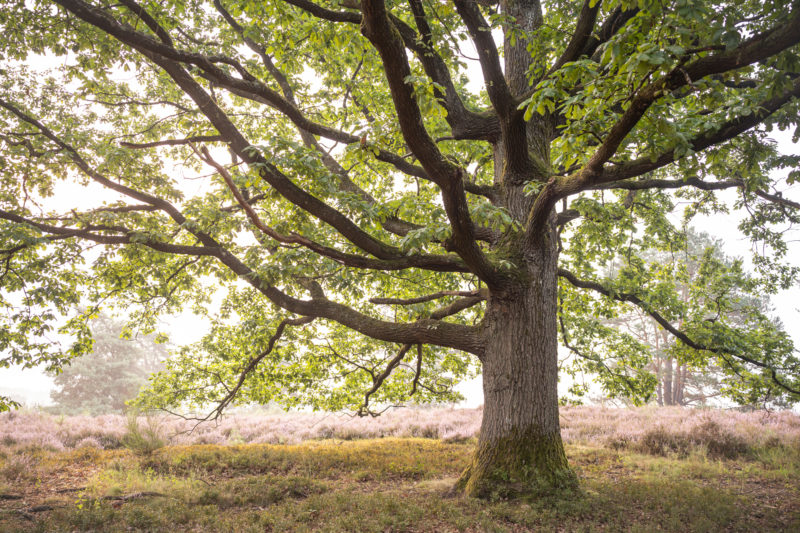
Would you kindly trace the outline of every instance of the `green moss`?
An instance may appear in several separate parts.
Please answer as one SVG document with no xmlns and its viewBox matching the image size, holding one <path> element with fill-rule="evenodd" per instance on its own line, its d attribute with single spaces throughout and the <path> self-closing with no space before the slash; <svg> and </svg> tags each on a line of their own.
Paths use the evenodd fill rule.
<svg viewBox="0 0 800 533">
<path fill-rule="evenodd" d="M 564 449 L 560 434 L 541 435 L 534 427 L 527 431 L 517 431 L 510 435 L 496 441 L 479 443 L 469 467 L 465 470 L 454 489 L 469 496 L 492 499 L 557 490 L 574 490 L 577 486 L 577 478 L 569 466 Z"/>
</svg>

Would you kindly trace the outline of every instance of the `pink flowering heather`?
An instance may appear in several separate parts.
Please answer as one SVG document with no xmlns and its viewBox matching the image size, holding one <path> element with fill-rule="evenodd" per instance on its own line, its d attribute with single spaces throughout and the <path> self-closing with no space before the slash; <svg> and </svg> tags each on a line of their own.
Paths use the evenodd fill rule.
<svg viewBox="0 0 800 533">
<path fill-rule="evenodd" d="M 399 408 L 376 418 L 361 418 L 339 413 L 292 413 L 270 414 L 232 413 L 215 422 L 198 423 L 173 416 L 161 415 L 141 420 L 141 425 L 155 427 L 169 445 L 215 444 L 228 445 L 251 443 L 290 444 L 312 439 L 338 439 L 342 440 L 389 437 L 416 437 L 463 440 L 475 437 L 480 429 L 481 409 L 431 408 Z M 750 412 L 704 409 L 654 408 L 623 409 L 584 406 L 561 408 L 561 434 L 567 443 L 602 444 L 614 447 L 636 447 L 655 436 L 669 440 L 674 438 L 702 444 L 704 439 L 726 437 L 748 447 L 779 444 L 800 446 L 800 416 L 790 412 Z M 58 450 L 82 447 L 111 448 L 120 447 L 127 428 L 128 419 L 120 415 L 58 417 L 35 411 L 21 411 L 0 414 L 0 445 L 9 446 L 32 445 Z"/>
</svg>

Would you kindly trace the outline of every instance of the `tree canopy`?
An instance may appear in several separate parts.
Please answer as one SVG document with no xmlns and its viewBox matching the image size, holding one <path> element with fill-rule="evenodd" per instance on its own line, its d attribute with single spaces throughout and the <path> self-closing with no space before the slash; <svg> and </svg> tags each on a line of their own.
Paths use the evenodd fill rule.
<svg viewBox="0 0 800 533">
<path fill-rule="evenodd" d="M 454 398 L 453 384 L 482 367 L 486 405 L 476 461 L 463 478 L 466 493 L 485 494 L 490 476 L 538 476 L 551 482 L 569 477 L 557 425 L 557 329 L 564 343 L 578 343 L 641 368 L 642 344 L 602 323 L 635 305 L 654 318 L 692 358 L 721 365 L 742 379 L 794 395 L 800 390 L 800 373 L 791 341 L 768 320 L 737 326 L 704 318 L 732 300 L 725 288 L 742 277 L 722 264 L 709 264 L 704 280 L 720 297 L 683 302 L 675 292 L 682 271 L 643 260 L 644 250 L 678 251 L 685 246 L 685 225 L 695 215 L 733 208 L 747 211 L 741 229 L 758 244 L 749 290 L 771 292 L 795 283 L 799 267 L 785 263 L 785 228 L 796 222 L 799 204 L 781 192 L 798 178 L 798 157 L 779 153 L 768 132 L 798 126 L 800 7 L 797 1 L 708 1 L 368 0 L 165 1 L 2 0 L 0 166 L 1 303 L 0 344 L 6 363 L 59 365 L 89 350 L 87 317 L 106 305 L 122 306 L 143 328 L 155 328 L 157 316 L 187 308 L 205 314 L 211 292 L 224 289 L 226 298 L 205 339 L 182 350 L 141 401 L 154 405 L 218 404 L 217 414 L 232 401 L 270 401 L 367 412 L 414 397 L 420 401 Z M 47 339 L 62 314 L 71 315 L 59 327 L 78 341 L 63 349 Z M 653 381 L 643 372 L 623 380 L 643 398 L 652 392 Z M 480 66 L 483 83 L 469 84 L 469 64 Z M 607 264 L 623 264 L 613 280 L 602 277 Z M 726 189 L 736 194 L 729 203 L 719 193 Z M 69 313 L 80 302 L 87 313 Z"/>
</svg>

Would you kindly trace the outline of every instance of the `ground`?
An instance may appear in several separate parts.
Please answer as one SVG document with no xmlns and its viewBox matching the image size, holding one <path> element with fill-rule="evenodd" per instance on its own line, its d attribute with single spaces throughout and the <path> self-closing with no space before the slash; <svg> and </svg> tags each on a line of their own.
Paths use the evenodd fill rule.
<svg viewBox="0 0 800 533">
<path fill-rule="evenodd" d="M 522 499 L 485 501 L 450 496 L 449 490 L 468 463 L 476 439 L 443 441 L 435 438 L 393 438 L 350 440 L 316 440 L 290 445 L 259 444 L 167 446 L 151 451 L 140 447 L 111 449 L 84 447 L 59 451 L 42 446 L 7 442 L 0 450 L 0 531 L 337 531 L 464 531 L 800 531 L 800 451 L 794 440 L 773 438 L 757 446 L 736 439 L 708 421 L 703 428 L 705 441 L 667 432 L 660 425 L 637 441 L 599 439 L 567 444 L 567 455 L 581 481 L 578 492 L 537 495 Z"/>
</svg>

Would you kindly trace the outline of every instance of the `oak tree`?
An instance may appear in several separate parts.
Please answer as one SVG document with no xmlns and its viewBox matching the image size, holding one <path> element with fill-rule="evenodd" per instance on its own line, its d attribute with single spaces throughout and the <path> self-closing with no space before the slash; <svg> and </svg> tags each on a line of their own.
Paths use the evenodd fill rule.
<svg viewBox="0 0 800 533">
<path fill-rule="evenodd" d="M 668 276 L 660 276 L 639 259 L 641 249 L 680 247 L 683 234 L 671 215 L 678 201 L 691 205 L 684 216 L 726 208 L 714 195 L 727 188 L 737 194 L 732 206 L 749 210 L 742 228 L 763 246 L 755 261 L 763 291 L 793 283 L 797 270 L 784 262 L 783 224 L 795 221 L 799 205 L 774 189 L 796 178 L 797 157 L 780 155 L 767 137 L 769 129 L 797 127 L 799 87 L 800 6 L 797 1 L 503 0 L 210 0 L 2 0 L 0 280 L 6 313 L 0 320 L 0 346 L 8 362 L 57 365 L 87 350 L 86 315 L 58 318 L 79 302 L 91 313 L 107 303 L 126 308 L 142 327 L 155 327 L 157 316 L 187 307 L 204 314 L 212 291 L 225 290 L 226 298 L 204 341 L 186 348 L 154 382 L 143 401 L 172 405 L 217 403 L 217 414 L 233 401 L 280 401 L 329 408 L 355 408 L 366 414 L 413 396 L 422 400 L 453 397 L 452 384 L 481 364 L 485 401 L 481 432 L 473 461 L 456 486 L 469 496 L 574 483 L 558 430 L 558 314 L 571 334 L 607 340 L 607 353 L 635 354 L 631 339 L 597 327 L 600 321 L 633 304 L 644 310 L 689 350 L 704 354 L 742 376 L 764 375 L 774 387 L 796 394 L 800 386 L 791 343 L 761 323 L 738 329 L 703 320 L 672 326 L 685 311 Z M 46 338 L 54 324 L 77 337 L 76 344 L 61 350 Z M 607 263 L 622 256 L 625 271 L 610 281 L 599 275 Z M 477 90 L 466 74 L 468 64 L 478 64 L 483 77 Z"/>
</svg>

